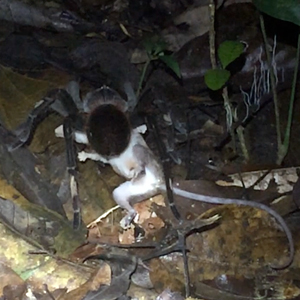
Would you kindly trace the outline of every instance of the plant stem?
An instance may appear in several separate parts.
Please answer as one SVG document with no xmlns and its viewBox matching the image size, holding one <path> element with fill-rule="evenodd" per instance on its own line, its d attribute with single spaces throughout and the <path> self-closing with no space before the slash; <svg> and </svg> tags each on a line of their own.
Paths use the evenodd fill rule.
<svg viewBox="0 0 300 300">
<path fill-rule="evenodd" d="M 260 25 L 263 37 L 265 48 L 266 55 L 267 59 L 267 62 L 270 73 L 271 86 L 273 98 L 275 114 L 276 123 L 277 139 L 277 144 L 278 152 L 281 147 L 282 143 L 281 133 L 280 120 L 280 116 L 277 96 L 275 79 L 274 72 L 271 60 L 270 53 L 268 49 L 268 43 L 266 33 L 263 16 L 260 13 Z"/>
<path fill-rule="evenodd" d="M 215 18 L 215 5 L 214 0 L 210 0 L 209 7 L 210 18 L 209 37 L 209 42 L 210 48 L 209 46 L 210 52 L 210 57 L 212 68 L 212 69 L 216 69 L 217 67 L 216 59 L 215 46 L 215 30 L 214 26 Z"/>
<path fill-rule="evenodd" d="M 145 77 L 146 72 L 151 61 L 151 59 L 149 56 L 143 67 L 142 73 L 140 79 L 138 87 L 136 94 L 136 98 L 138 98 L 140 94 L 142 87 Z"/>
<path fill-rule="evenodd" d="M 244 157 L 246 161 L 249 161 L 250 158 L 248 149 L 247 149 L 244 133 L 244 128 L 242 126 L 238 126 L 238 128 L 236 129 L 238 137 L 240 142 L 240 146 Z"/>
<path fill-rule="evenodd" d="M 228 90 L 226 86 L 225 86 L 222 91 L 222 97 L 224 101 L 224 108 L 226 112 L 226 121 L 227 129 L 230 133 L 230 137 L 231 136 L 234 153 L 236 153 L 237 149 L 236 148 L 235 133 L 232 126 L 234 118 L 233 116 L 234 114 L 234 110 L 231 104 L 228 94 Z"/>
<path fill-rule="evenodd" d="M 283 143 L 279 149 L 277 163 L 281 164 L 288 151 L 290 139 L 290 135 L 292 123 L 295 94 L 297 81 L 297 77 L 299 68 L 300 54 L 300 33 L 298 36 L 297 52 L 296 57 L 296 63 L 294 71 L 290 101 L 289 108 L 288 117 L 285 134 Z"/>
</svg>

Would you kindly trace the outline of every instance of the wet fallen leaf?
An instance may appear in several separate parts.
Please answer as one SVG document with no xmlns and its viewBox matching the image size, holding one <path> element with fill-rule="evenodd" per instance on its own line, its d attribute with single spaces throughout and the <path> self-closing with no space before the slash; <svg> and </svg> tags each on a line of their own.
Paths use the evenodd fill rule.
<svg viewBox="0 0 300 300">
<path fill-rule="evenodd" d="M 292 167 L 290 168 L 284 168 L 269 170 L 261 170 L 249 172 L 245 172 L 237 174 L 228 175 L 232 181 L 228 181 L 220 180 L 215 183 L 221 186 L 237 186 L 241 187 L 245 186 L 245 188 L 252 187 L 256 190 L 266 190 L 269 186 L 272 181 L 276 184 L 278 193 L 282 194 L 283 193 L 290 192 L 298 179 L 297 171 L 300 169 L 297 167 Z"/>
<path fill-rule="evenodd" d="M 239 299 L 239 295 L 235 297 L 228 292 L 229 286 L 231 291 L 244 297 L 257 297 L 256 290 L 269 292 L 273 295 L 283 295 L 281 299 L 291 299 L 300 293 L 295 281 L 286 280 L 286 276 L 292 276 L 292 269 L 277 272 L 271 269 L 269 265 L 285 259 L 287 255 L 287 243 L 282 232 L 278 232 L 277 227 L 273 220 L 267 213 L 251 208 L 225 205 L 213 208 L 206 212 L 202 217 L 218 213 L 221 217 L 217 225 L 203 232 L 189 235 L 187 239 L 187 244 L 189 263 L 189 269 L 192 285 L 198 292 L 198 296 L 227 299 Z M 169 287 L 174 290 L 182 292 L 184 284 L 182 253 L 175 253 L 150 261 L 151 279 L 156 289 L 160 291 L 164 288 Z M 217 280 L 222 280 L 222 276 L 227 278 L 227 284 L 215 286 Z M 295 257 L 294 266 L 299 265 L 299 259 Z M 204 282 L 210 285 L 206 289 Z M 262 281 L 257 280 L 258 276 Z M 273 282 L 276 277 L 276 284 Z"/>
<path fill-rule="evenodd" d="M 24 280 L 18 275 L 9 267 L 4 263 L 0 263 L 0 291 L 3 291 L 3 293 L 7 298 L 8 299 L 13 299 L 17 297 L 21 297 L 24 292 L 26 288 L 26 284 Z"/>
<path fill-rule="evenodd" d="M 3 262 L 6 268 L 10 268 L 17 274 L 27 283 L 31 285 L 34 290 L 39 291 L 43 291 L 46 282 L 51 292 L 55 289 L 68 287 L 69 290 L 73 290 L 87 281 L 91 275 L 91 269 L 76 264 L 69 261 L 65 261 L 57 257 L 57 258 L 44 254 L 29 254 L 40 250 L 27 242 L 21 237 L 17 235 L 0 223 L 0 243 L 6 247 L 0 247 L 0 256 L 4 259 Z"/>
</svg>

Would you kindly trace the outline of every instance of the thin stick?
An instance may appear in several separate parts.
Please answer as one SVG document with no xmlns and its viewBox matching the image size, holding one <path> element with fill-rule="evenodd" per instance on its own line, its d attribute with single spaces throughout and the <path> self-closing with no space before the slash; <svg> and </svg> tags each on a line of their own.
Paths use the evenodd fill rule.
<svg viewBox="0 0 300 300">
<path fill-rule="evenodd" d="M 212 69 L 216 69 L 217 67 L 216 59 L 216 55 L 215 48 L 216 50 L 215 43 L 215 29 L 214 25 L 215 19 L 215 5 L 214 0 L 210 0 L 209 6 L 210 20 L 209 36 L 209 40 L 210 58 L 212 66 Z"/>
<path fill-rule="evenodd" d="M 299 68 L 300 52 L 300 33 L 298 36 L 297 52 L 296 57 L 296 62 L 293 79 L 291 95 L 289 108 L 288 117 L 285 134 L 284 139 L 284 141 L 279 150 L 277 163 L 280 164 L 284 158 L 287 153 L 289 146 L 291 128 L 292 124 L 295 95 L 296 88 L 297 82 L 297 77 Z"/>
</svg>

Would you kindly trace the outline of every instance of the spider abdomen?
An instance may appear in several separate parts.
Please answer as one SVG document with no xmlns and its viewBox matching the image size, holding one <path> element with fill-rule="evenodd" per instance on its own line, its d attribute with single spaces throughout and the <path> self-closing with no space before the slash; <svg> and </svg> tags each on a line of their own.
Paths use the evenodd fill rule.
<svg viewBox="0 0 300 300">
<path fill-rule="evenodd" d="M 114 105 L 110 104 L 105 104 L 97 107 L 91 112 L 87 122 L 87 134 L 89 142 L 94 150 L 101 155 L 108 158 L 120 155 L 127 147 L 129 145 L 131 133 L 131 127 L 128 119 L 125 113 L 123 112 Z"/>
</svg>

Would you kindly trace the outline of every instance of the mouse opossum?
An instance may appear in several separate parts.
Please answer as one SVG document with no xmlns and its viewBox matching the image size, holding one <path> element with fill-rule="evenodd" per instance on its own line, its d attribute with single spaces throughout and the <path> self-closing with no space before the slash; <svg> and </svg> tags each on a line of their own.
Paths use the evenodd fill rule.
<svg viewBox="0 0 300 300">
<path fill-rule="evenodd" d="M 113 197 L 117 204 L 121 207 L 127 210 L 128 214 L 122 219 L 120 224 L 123 228 L 127 228 L 135 217 L 136 213 L 132 205 L 136 203 L 158 194 L 166 190 L 162 168 L 159 162 L 144 140 L 140 133 L 145 131 L 144 125 L 133 129 L 126 114 L 126 102 L 114 91 L 107 87 L 103 87 L 89 94 L 84 100 L 84 110 L 88 114 L 85 131 L 83 132 L 75 132 L 75 140 L 80 143 L 89 144 L 92 149 L 90 152 L 81 151 L 78 155 L 78 159 L 83 162 L 87 159 L 97 160 L 111 165 L 115 172 L 128 179 L 113 191 Z M 289 243 L 290 253 L 288 261 L 282 265 L 273 267 L 279 269 L 287 267 L 292 263 L 294 255 L 294 245 L 292 235 L 288 227 L 282 217 L 275 211 L 269 207 L 261 203 L 237 199 L 224 198 L 208 196 L 197 194 L 182 190 L 179 186 L 172 185 L 172 189 L 174 193 L 180 196 L 198 201 L 215 204 L 231 204 L 254 207 L 265 211 L 274 217 L 281 226 L 287 237 Z M 60 127 L 56 129 L 56 136 L 63 136 Z"/>
</svg>

